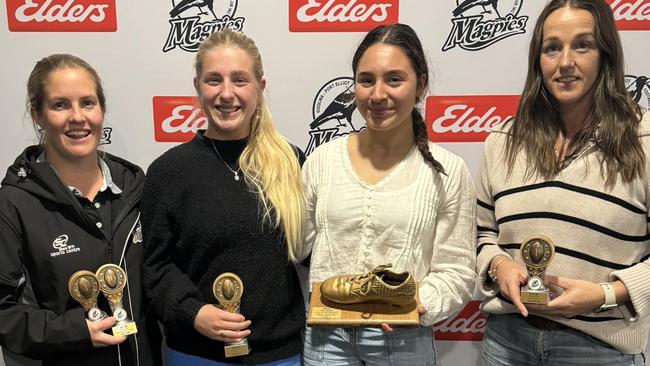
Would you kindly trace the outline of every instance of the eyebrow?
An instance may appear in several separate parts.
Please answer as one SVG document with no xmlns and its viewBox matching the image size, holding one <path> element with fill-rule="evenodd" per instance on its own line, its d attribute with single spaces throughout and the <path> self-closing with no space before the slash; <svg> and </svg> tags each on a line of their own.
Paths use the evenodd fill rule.
<svg viewBox="0 0 650 366">
<path fill-rule="evenodd" d="M 578 34 L 574 37 L 576 38 L 580 38 L 583 37 L 590 36 L 595 38 L 595 33 L 593 32 L 585 32 Z M 559 38 L 557 36 L 553 36 L 553 37 L 544 38 L 543 41 L 544 42 L 551 40 L 555 40 Z"/>
</svg>

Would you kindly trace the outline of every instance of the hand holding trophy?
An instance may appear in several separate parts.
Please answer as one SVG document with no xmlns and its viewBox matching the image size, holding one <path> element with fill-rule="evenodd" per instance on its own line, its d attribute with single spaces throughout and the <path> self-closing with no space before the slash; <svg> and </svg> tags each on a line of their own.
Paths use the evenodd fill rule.
<svg viewBox="0 0 650 366">
<path fill-rule="evenodd" d="M 528 283 L 520 289 L 521 301 L 524 303 L 546 305 L 550 300 L 550 293 L 548 288 L 544 286 L 543 281 L 544 274 L 553 257 L 555 249 L 551 240 L 543 236 L 536 235 L 527 238 L 522 242 L 520 250 L 522 259 L 526 265 L 528 273 Z"/>
<path fill-rule="evenodd" d="M 68 280 L 68 289 L 71 297 L 81 304 L 86 314 L 87 319 L 94 322 L 104 319 L 107 316 L 105 312 L 96 307 L 98 296 L 100 292 L 98 278 L 97 280 L 95 273 L 85 270 L 81 270 L 74 273 Z"/>
<path fill-rule="evenodd" d="M 227 272 L 218 276 L 213 283 L 213 293 L 219 304 L 219 307 L 225 311 L 232 313 L 239 313 L 240 302 L 243 292 L 243 284 L 240 277 L 233 273 Z M 225 357 L 235 357 L 249 354 L 250 350 L 246 339 L 242 339 L 241 341 L 233 343 L 227 343 L 224 347 Z"/>
<path fill-rule="evenodd" d="M 109 302 L 113 315 L 117 319 L 117 324 L 112 329 L 114 335 L 126 336 L 132 334 L 137 333 L 137 328 L 136 323 L 128 319 L 128 315 L 122 303 L 123 290 L 126 284 L 126 275 L 123 269 L 117 265 L 113 264 L 105 264 L 98 269 L 96 273 L 100 289 Z"/>
</svg>

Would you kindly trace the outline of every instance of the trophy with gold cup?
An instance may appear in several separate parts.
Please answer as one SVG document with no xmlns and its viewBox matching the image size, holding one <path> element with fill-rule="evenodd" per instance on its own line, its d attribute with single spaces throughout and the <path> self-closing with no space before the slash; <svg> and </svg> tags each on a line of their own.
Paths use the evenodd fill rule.
<svg viewBox="0 0 650 366">
<path fill-rule="evenodd" d="M 218 307 L 225 311 L 232 313 L 239 313 L 240 303 L 244 288 L 240 277 L 233 273 L 227 272 L 218 276 L 213 283 L 213 293 L 219 304 Z M 246 339 L 242 339 L 241 341 L 233 343 L 227 343 L 224 347 L 225 357 L 233 357 L 245 355 L 250 353 L 249 345 Z"/>
<path fill-rule="evenodd" d="M 71 297 L 81 304 L 86 314 L 87 319 L 94 322 L 101 320 L 106 317 L 106 313 L 98 308 L 97 307 L 97 299 L 100 292 L 98 279 L 96 277 L 95 273 L 85 270 L 80 270 L 71 275 L 68 282 L 68 289 Z"/>
<path fill-rule="evenodd" d="M 114 264 L 105 264 L 98 269 L 96 273 L 100 290 L 109 302 L 113 315 L 116 319 L 117 323 L 112 329 L 114 335 L 126 336 L 132 334 L 137 333 L 137 328 L 136 323 L 128 319 L 128 314 L 122 303 L 123 290 L 126 284 L 126 274 L 122 268 Z"/>
<path fill-rule="evenodd" d="M 520 293 L 522 302 L 530 304 L 539 304 L 546 305 L 550 300 L 550 294 L 549 290 L 543 283 L 543 278 L 546 270 L 551 261 L 554 254 L 555 248 L 551 240 L 543 236 L 537 235 L 526 238 L 522 243 L 520 249 L 522 258 L 526 266 L 528 273 L 528 283 L 522 287 Z"/>
</svg>

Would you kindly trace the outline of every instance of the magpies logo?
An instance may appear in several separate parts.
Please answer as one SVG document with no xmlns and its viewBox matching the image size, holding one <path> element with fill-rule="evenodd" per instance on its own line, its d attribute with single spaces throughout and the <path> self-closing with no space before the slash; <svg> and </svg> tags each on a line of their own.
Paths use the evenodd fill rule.
<svg viewBox="0 0 650 366">
<path fill-rule="evenodd" d="M 452 12 L 452 29 L 441 51 L 447 51 L 457 46 L 468 51 L 478 51 L 508 37 L 525 33 L 526 24 L 529 16 L 518 16 L 523 0 L 456 0 L 456 6 Z"/>
<path fill-rule="evenodd" d="M 353 122 L 353 120 L 360 121 L 360 117 L 354 113 L 356 109 L 354 89 L 354 79 L 350 77 L 339 77 L 328 81 L 317 93 L 312 108 L 312 122 L 310 122 L 310 139 L 304 153 L 308 155 L 317 147 L 337 137 L 362 130 L 363 122 Z"/>
<path fill-rule="evenodd" d="M 102 132 L 102 134 L 100 140 L 99 145 L 111 144 L 111 140 L 112 128 L 110 127 L 103 127 Z"/>
<path fill-rule="evenodd" d="M 649 111 L 650 107 L 650 78 L 646 76 L 625 75 L 625 79 L 626 87 L 630 95 L 634 101 Z"/>
<path fill-rule="evenodd" d="M 201 42 L 214 32 L 227 28 L 238 31 L 242 31 L 245 18 L 241 17 L 235 17 L 238 1 L 234 0 L 182 0 L 177 2 L 172 0 L 172 8 L 169 13 L 170 17 L 169 22 L 171 27 L 167 39 L 163 48 L 163 52 L 167 52 L 177 47 L 189 52 L 196 52 Z M 221 18 L 216 14 L 224 14 Z"/>
</svg>

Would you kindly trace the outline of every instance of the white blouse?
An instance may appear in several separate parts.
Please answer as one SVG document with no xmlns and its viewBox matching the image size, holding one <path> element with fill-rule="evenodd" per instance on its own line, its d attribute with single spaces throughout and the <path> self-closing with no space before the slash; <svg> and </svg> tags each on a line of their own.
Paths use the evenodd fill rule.
<svg viewBox="0 0 650 366">
<path fill-rule="evenodd" d="M 427 164 L 415 146 L 389 174 L 375 184 L 368 184 L 359 179 L 352 166 L 347 149 L 348 135 L 322 145 L 311 154 L 303 166 L 303 181 L 307 207 L 306 248 L 303 257 L 311 250 L 310 283 L 320 282 L 334 275 L 365 273 L 379 265 L 391 263 L 395 272 L 409 271 L 419 283 L 419 297 L 427 312 L 421 319 L 421 324 L 430 325 L 460 310 L 471 297 L 475 285 L 476 233 L 475 215 L 476 197 L 470 174 L 461 158 L 430 142 L 429 147 L 434 157 L 444 167 L 446 174 L 437 173 Z"/>
</svg>

